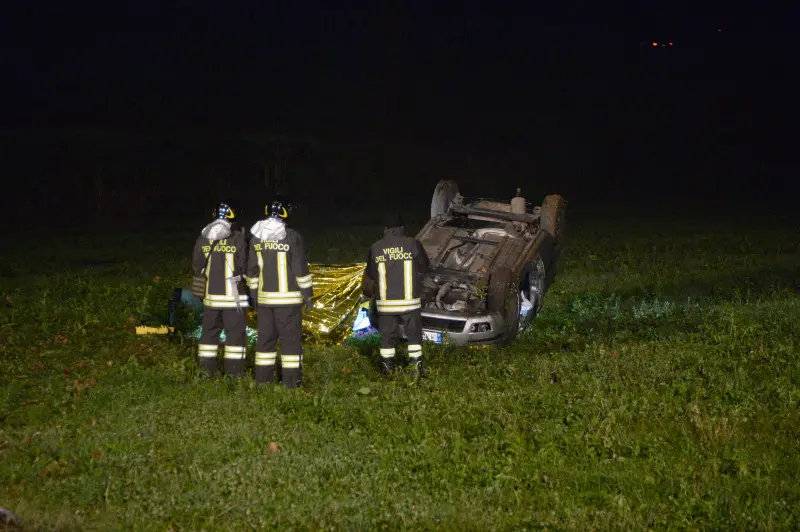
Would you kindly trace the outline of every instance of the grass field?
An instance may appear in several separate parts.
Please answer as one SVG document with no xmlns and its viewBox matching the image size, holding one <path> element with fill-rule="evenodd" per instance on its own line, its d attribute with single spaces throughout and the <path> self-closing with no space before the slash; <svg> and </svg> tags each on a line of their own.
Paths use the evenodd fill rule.
<svg viewBox="0 0 800 532">
<path fill-rule="evenodd" d="M 800 412 L 799 328 L 800 242 L 798 231 L 762 217 L 715 222 L 608 218 L 573 218 L 558 277 L 533 328 L 508 349 L 426 347 L 430 379 L 415 386 L 405 375 L 381 379 L 369 358 L 355 347 L 306 346 L 304 389 L 254 386 L 252 379 L 203 381 L 196 375 L 191 342 L 134 335 L 134 324 L 142 316 L 163 311 L 173 287 L 187 285 L 193 234 L 92 236 L 41 235 L 34 246 L 6 252 L 0 268 L 3 311 L 0 326 L 0 506 L 11 509 L 30 530 L 397 529 L 797 529 L 800 525 Z M 313 261 L 361 261 L 376 229 L 306 231 Z"/>
</svg>

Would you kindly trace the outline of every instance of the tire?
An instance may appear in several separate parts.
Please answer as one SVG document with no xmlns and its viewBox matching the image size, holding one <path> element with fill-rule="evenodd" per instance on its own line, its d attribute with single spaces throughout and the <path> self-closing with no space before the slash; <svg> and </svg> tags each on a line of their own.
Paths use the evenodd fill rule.
<svg viewBox="0 0 800 532">
<path fill-rule="evenodd" d="M 515 340 L 519 331 L 521 302 L 519 288 L 519 280 L 513 278 L 510 270 L 502 267 L 492 274 L 489 282 L 487 303 L 489 312 L 499 312 L 504 318 L 503 345 L 509 345 Z"/>
<path fill-rule="evenodd" d="M 545 263 L 538 254 L 525 269 L 521 279 L 519 289 L 532 304 L 532 308 L 524 320 L 520 318 L 519 330 L 521 332 L 527 329 L 541 310 L 543 304 L 543 300 L 548 287 L 547 273 Z"/>
<path fill-rule="evenodd" d="M 432 196 L 431 209 L 431 218 L 447 213 L 454 200 L 459 193 L 459 189 L 457 183 L 451 180 L 440 180 L 437 184 Z"/>
<path fill-rule="evenodd" d="M 549 195 L 545 197 L 541 206 L 540 217 L 540 228 L 550 234 L 553 238 L 558 239 L 564 231 L 566 203 L 560 195 Z"/>
</svg>

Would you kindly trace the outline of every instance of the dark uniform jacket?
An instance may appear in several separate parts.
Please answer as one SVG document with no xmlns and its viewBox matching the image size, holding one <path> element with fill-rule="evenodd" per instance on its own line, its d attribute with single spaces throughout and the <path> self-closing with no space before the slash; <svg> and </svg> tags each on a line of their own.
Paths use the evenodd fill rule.
<svg viewBox="0 0 800 532">
<path fill-rule="evenodd" d="M 205 276 L 206 280 L 205 295 L 202 302 L 206 308 L 223 309 L 235 309 L 249 306 L 243 276 L 247 262 L 247 244 L 244 232 L 240 230 L 231 230 L 230 224 L 218 221 L 206 226 L 195 244 L 193 255 L 193 271 L 195 276 Z"/>
<path fill-rule="evenodd" d="M 400 314 L 421 308 L 421 292 L 423 275 L 428 271 L 429 260 L 423 247 L 415 238 L 404 235 L 400 229 L 388 229 L 381 240 L 377 241 L 370 247 L 365 273 L 364 292 L 366 296 L 376 298 L 376 311 L 383 314 Z"/>
<path fill-rule="evenodd" d="M 260 230 L 257 223 L 251 232 L 247 269 L 248 287 L 256 293 L 254 297 L 260 306 L 272 307 L 303 304 L 305 298 L 311 298 L 313 294 L 312 283 L 312 276 L 309 272 L 306 250 L 302 236 L 293 229 L 284 227 L 276 234 Z"/>
</svg>

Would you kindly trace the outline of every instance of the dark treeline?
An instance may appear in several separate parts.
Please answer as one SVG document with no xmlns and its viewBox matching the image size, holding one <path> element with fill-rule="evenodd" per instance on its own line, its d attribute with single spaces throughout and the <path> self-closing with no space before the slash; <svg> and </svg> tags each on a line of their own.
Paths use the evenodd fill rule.
<svg viewBox="0 0 800 532">
<path fill-rule="evenodd" d="M 370 122 L 363 119 L 371 110 L 364 109 L 349 122 L 343 115 L 301 127 L 265 128 L 204 125 L 178 128 L 160 124 L 129 127 L 53 125 L 8 128 L 2 132 L 4 176 L 14 184 L 13 198 L 1 212 L 4 224 L 63 224 L 92 222 L 100 224 L 198 223 L 222 197 L 241 204 L 248 220 L 256 219 L 273 193 L 287 194 L 307 212 L 326 222 L 367 223 L 385 208 L 400 209 L 424 216 L 429 206 L 430 194 L 438 179 L 455 179 L 467 195 L 508 197 L 519 187 L 534 202 L 551 192 L 563 194 L 574 208 L 589 210 L 602 206 L 693 206 L 773 202 L 777 207 L 797 193 L 796 163 L 787 156 L 792 138 L 785 103 L 796 88 L 795 80 L 782 73 L 760 78 L 682 79 L 678 74 L 660 75 L 656 58 L 650 75 L 634 79 L 542 82 L 527 98 L 508 89 L 513 98 L 503 99 L 502 90 L 486 93 L 486 99 L 396 109 L 393 116 L 377 106 Z"/>
</svg>

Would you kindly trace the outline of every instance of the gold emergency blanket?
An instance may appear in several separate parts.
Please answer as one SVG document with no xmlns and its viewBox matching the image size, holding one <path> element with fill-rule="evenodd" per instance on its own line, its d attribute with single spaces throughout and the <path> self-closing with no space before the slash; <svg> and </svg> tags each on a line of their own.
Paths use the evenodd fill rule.
<svg viewBox="0 0 800 532">
<path fill-rule="evenodd" d="M 313 281 L 313 310 L 303 312 L 303 326 L 304 332 L 319 340 L 339 343 L 349 336 L 360 306 L 362 276 L 367 264 L 365 263 L 342 265 L 308 264 Z"/>
</svg>

